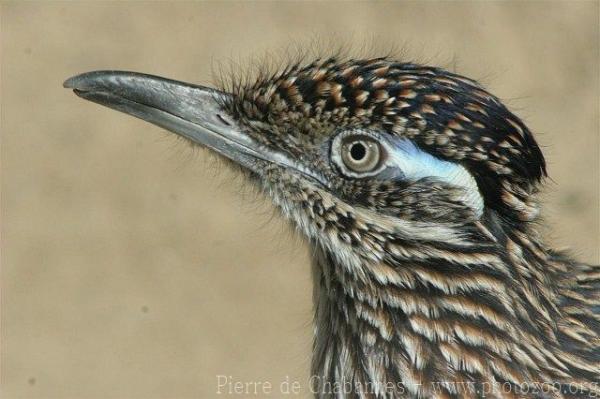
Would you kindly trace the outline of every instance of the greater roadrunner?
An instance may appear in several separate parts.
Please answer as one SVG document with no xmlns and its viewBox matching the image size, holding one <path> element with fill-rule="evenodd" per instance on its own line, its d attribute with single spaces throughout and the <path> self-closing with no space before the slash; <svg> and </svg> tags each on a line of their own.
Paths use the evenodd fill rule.
<svg viewBox="0 0 600 399">
<path fill-rule="evenodd" d="M 216 152 L 241 167 L 308 239 L 313 249 L 315 327 L 311 385 L 316 397 L 370 397 L 447 398 L 488 397 L 564 398 L 600 396 L 600 267 L 580 263 L 546 246 L 537 231 L 538 207 L 535 196 L 546 173 L 545 160 L 529 129 L 495 97 L 475 81 L 442 69 L 384 58 L 358 60 L 331 58 L 304 64 L 294 64 L 277 73 L 219 90 L 137 73 L 101 70 L 76 76 L 65 82 L 78 96 L 154 123 Z"/>
</svg>

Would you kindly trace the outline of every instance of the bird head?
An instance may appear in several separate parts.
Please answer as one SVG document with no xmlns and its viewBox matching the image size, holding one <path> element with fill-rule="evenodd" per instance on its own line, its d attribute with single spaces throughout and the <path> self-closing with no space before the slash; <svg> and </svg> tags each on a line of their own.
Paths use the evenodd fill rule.
<svg viewBox="0 0 600 399">
<path fill-rule="evenodd" d="M 495 97 L 484 90 L 477 82 L 441 69 L 387 59 L 341 60 L 330 58 L 303 65 L 297 64 L 246 85 L 235 84 L 228 90 L 218 90 L 138 73 L 113 71 L 90 72 L 70 78 L 64 84 L 81 97 L 151 122 L 212 150 L 242 167 L 268 194 L 309 239 L 332 251 L 371 257 L 384 250 L 388 237 L 409 240 L 444 241 L 458 239 L 474 225 L 483 226 L 492 215 L 515 224 L 535 219 L 536 208 L 530 196 L 546 170 L 543 157 L 528 128 Z"/>
<path fill-rule="evenodd" d="M 292 66 L 248 84 L 235 83 L 219 90 L 132 72 L 100 71 L 75 76 L 64 83 L 79 96 L 161 126 L 201 146 L 209 148 L 243 169 L 316 247 L 313 257 L 315 284 L 315 334 L 313 374 L 327 381 L 402 382 L 413 397 L 461 397 L 448 385 L 446 395 L 439 396 L 422 382 L 448 381 L 509 382 L 513 387 L 528 381 L 572 382 L 576 374 L 589 381 L 598 381 L 597 365 L 585 363 L 597 359 L 598 337 L 593 298 L 597 298 L 597 268 L 578 266 L 583 272 L 576 278 L 570 275 L 573 265 L 562 255 L 547 249 L 530 226 L 537 216 L 536 189 L 546 172 L 543 154 L 523 122 L 476 82 L 442 69 L 382 58 L 362 60 L 326 59 Z M 577 300 L 593 306 L 590 313 L 572 304 Z"/>
</svg>

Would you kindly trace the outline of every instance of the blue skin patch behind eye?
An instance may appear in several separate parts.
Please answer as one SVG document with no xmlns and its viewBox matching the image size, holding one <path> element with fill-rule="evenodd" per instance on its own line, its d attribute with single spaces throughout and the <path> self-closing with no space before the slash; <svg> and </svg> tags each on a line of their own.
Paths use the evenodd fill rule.
<svg viewBox="0 0 600 399">
<path fill-rule="evenodd" d="M 403 179 L 410 181 L 416 181 L 425 178 L 432 178 L 463 189 L 465 193 L 463 200 L 465 203 L 476 211 L 477 216 L 482 215 L 484 204 L 476 182 L 473 177 L 462 165 L 448 161 L 442 160 L 420 149 L 411 141 L 407 139 L 394 137 L 387 140 L 387 149 L 389 153 L 389 158 L 387 162 L 388 167 L 396 168 L 401 172 Z"/>
<path fill-rule="evenodd" d="M 439 177 L 445 180 L 451 175 L 455 173 L 458 165 L 448 161 L 441 160 L 426 152 L 420 149 L 411 141 L 407 139 L 400 139 L 391 141 L 391 151 L 390 155 L 394 160 L 394 164 L 399 167 L 407 179 L 416 180 L 427 177 Z"/>
</svg>

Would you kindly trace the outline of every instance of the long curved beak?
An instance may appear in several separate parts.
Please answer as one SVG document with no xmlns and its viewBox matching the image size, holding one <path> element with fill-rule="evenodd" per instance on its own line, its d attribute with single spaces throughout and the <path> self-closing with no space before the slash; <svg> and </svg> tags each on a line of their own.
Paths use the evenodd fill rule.
<svg viewBox="0 0 600 399">
<path fill-rule="evenodd" d="M 78 75 L 68 79 L 63 84 L 65 88 L 70 88 L 80 97 L 150 122 L 215 151 L 244 167 L 260 175 L 264 170 L 264 162 L 257 162 L 260 160 L 269 162 L 297 172 L 312 179 L 322 185 L 327 186 L 327 181 L 319 173 L 291 158 L 282 152 L 259 143 L 245 132 L 223 105 L 230 99 L 230 95 L 214 89 L 141 73 L 118 71 L 95 71 Z"/>
<path fill-rule="evenodd" d="M 260 146 L 241 130 L 222 105 L 227 100 L 228 94 L 209 88 L 140 73 L 117 71 L 94 71 L 72 77 L 64 82 L 64 88 L 70 88 L 80 97 L 139 118 L 164 128 L 188 139 L 195 143 L 203 145 L 252 170 L 256 168 L 256 159 L 272 160 L 274 155 Z"/>
</svg>

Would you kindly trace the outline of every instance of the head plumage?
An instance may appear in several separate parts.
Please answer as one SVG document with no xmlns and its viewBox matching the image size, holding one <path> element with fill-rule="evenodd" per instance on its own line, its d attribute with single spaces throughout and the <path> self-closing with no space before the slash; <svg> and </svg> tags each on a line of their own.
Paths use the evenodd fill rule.
<svg viewBox="0 0 600 399">
<path fill-rule="evenodd" d="M 536 189 L 536 185 L 546 174 L 545 160 L 532 134 L 523 122 L 477 82 L 440 68 L 393 60 L 388 58 L 354 59 L 339 59 L 335 57 L 313 61 L 304 65 L 295 63 L 270 76 L 263 76 L 251 83 L 237 86 L 229 106 L 235 115 L 258 126 L 269 126 L 275 133 L 284 134 L 292 129 L 298 134 L 320 136 L 345 127 L 377 129 L 412 140 L 419 148 L 437 157 L 463 165 L 473 174 L 488 206 L 507 216 L 523 221 L 532 220 L 537 214 L 537 208 L 529 197 Z"/>
</svg>

